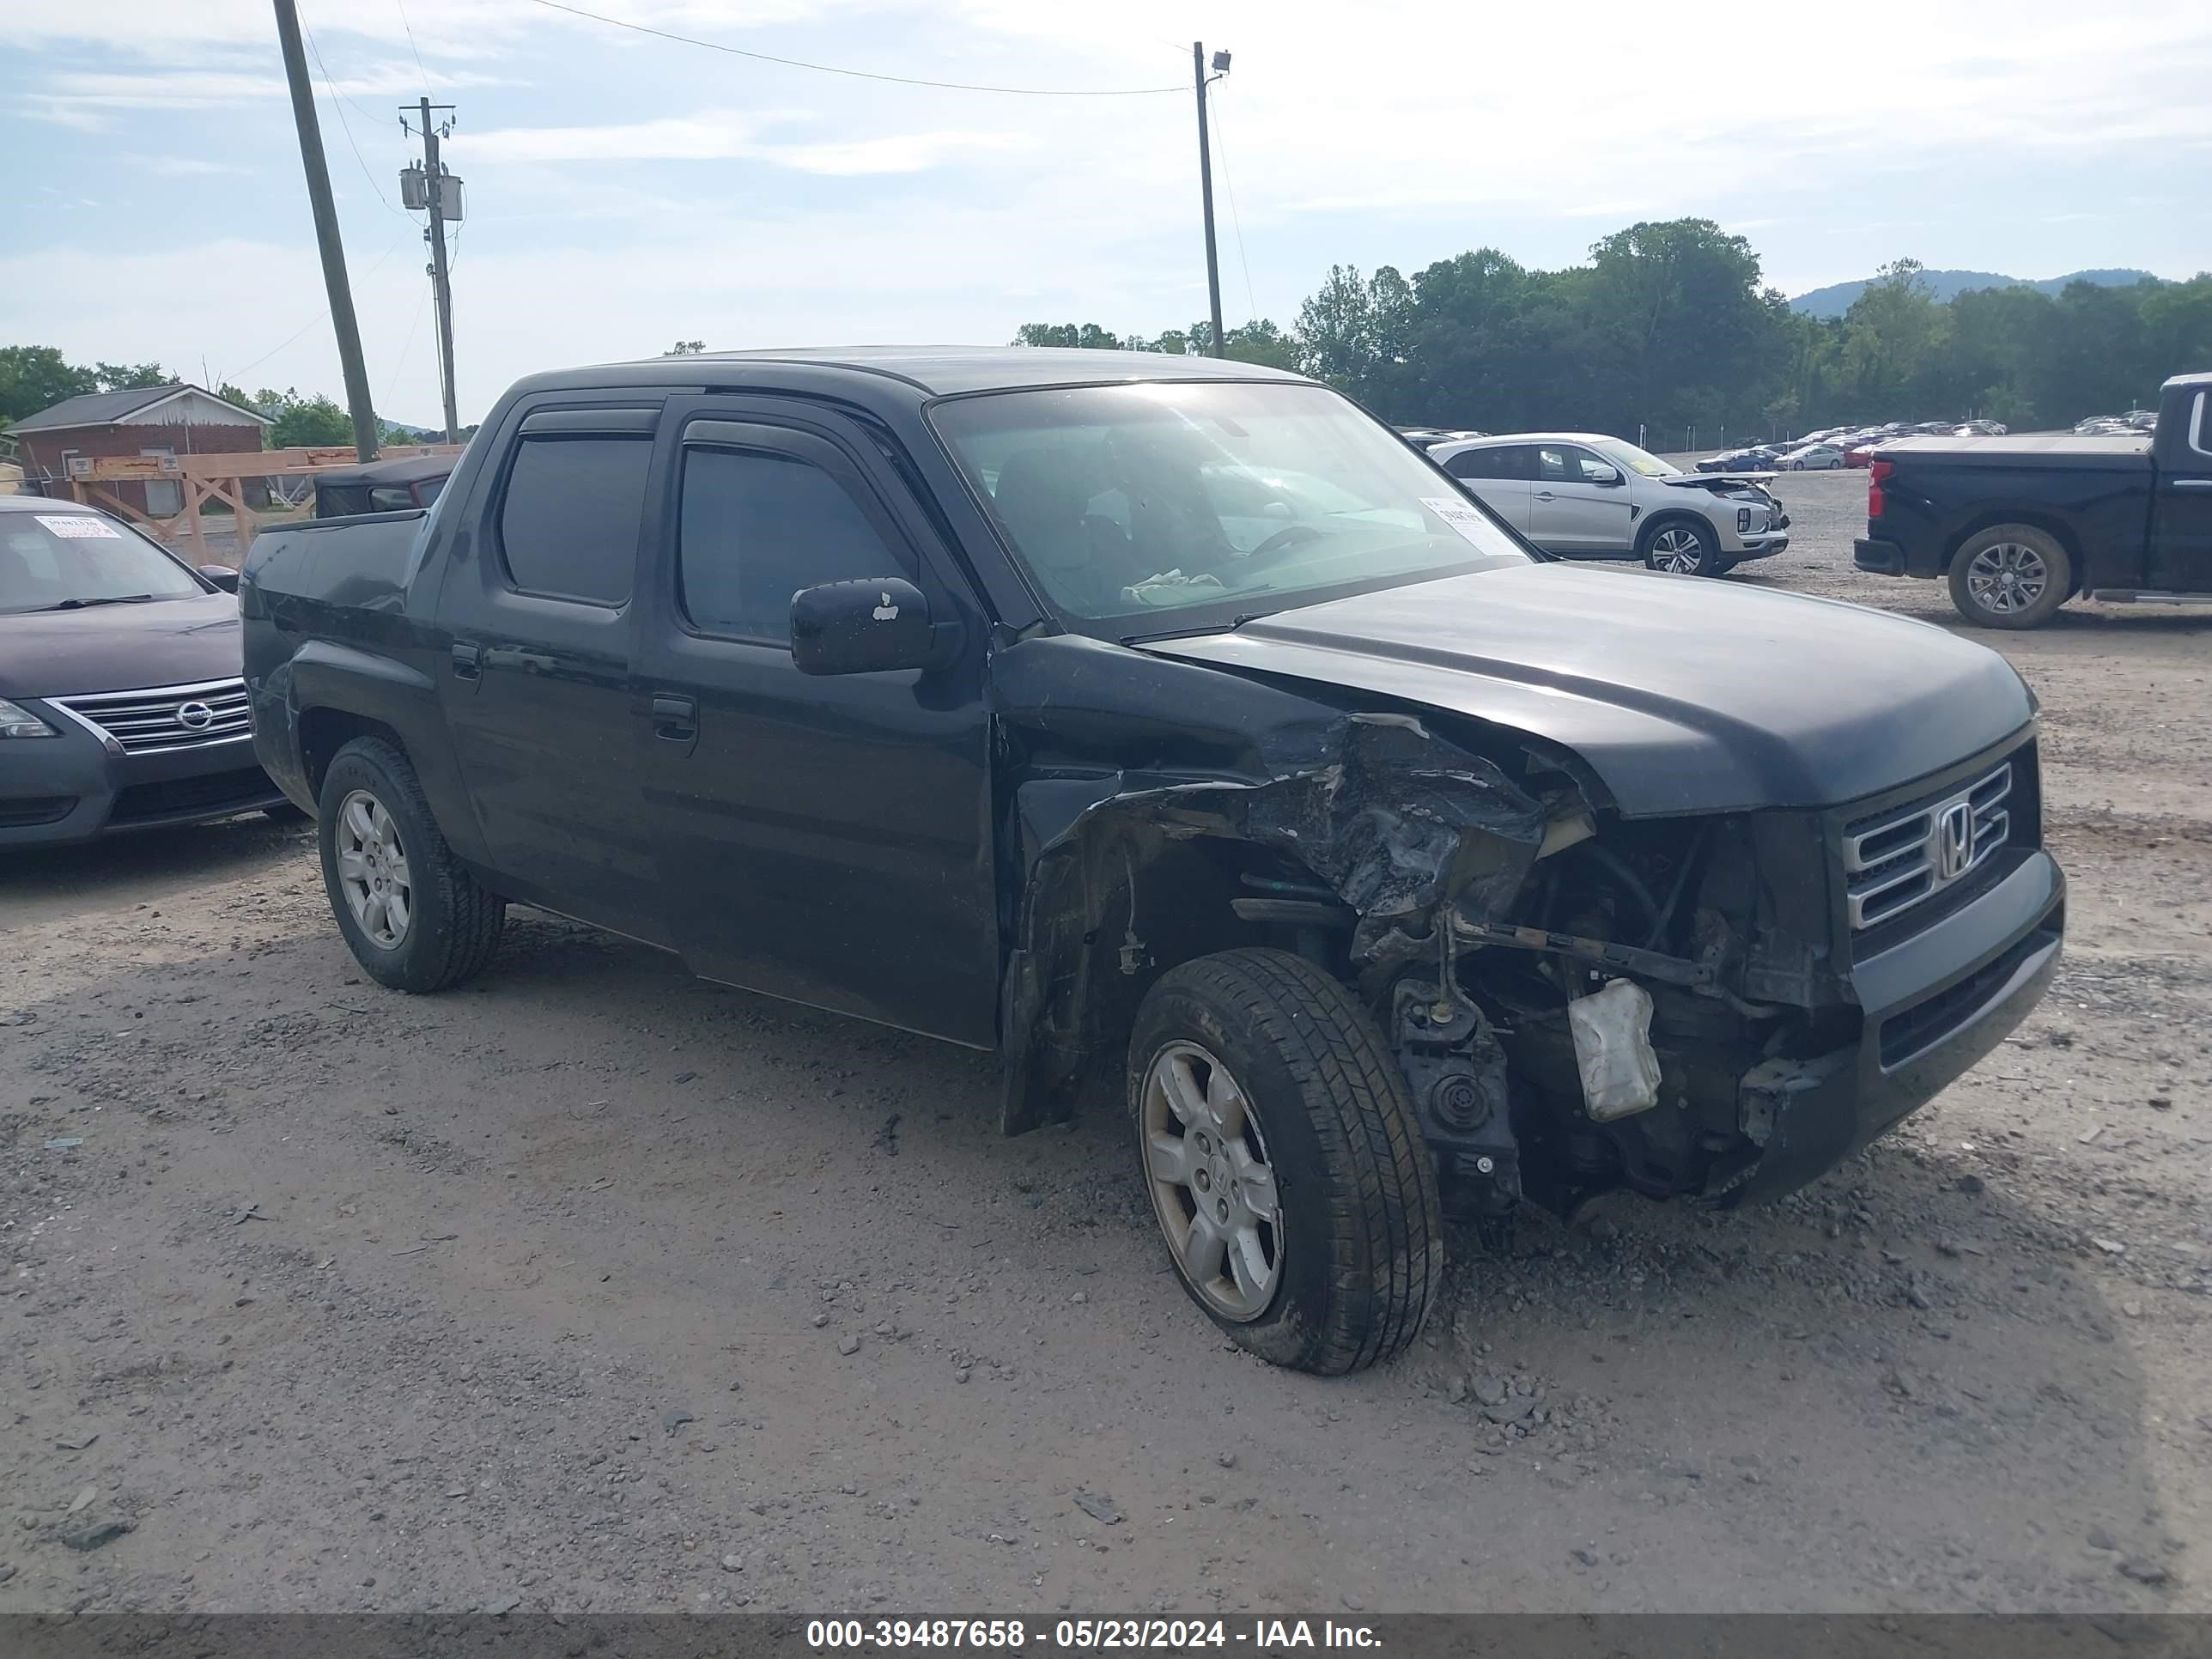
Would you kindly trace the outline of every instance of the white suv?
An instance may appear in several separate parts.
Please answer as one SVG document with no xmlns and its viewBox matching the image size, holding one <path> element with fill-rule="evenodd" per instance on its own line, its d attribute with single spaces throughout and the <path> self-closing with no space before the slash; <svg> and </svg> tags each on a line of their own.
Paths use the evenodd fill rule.
<svg viewBox="0 0 2212 1659">
<path fill-rule="evenodd" d="M 1789 518 L 1765 483 L 1771 472 L 1685 473 L 1632 444 L 1602 434 L 1565 433 L 1505 434 L 1432 446 L 1429 455 L 1466 489 L 1543 550 L 1571 557 L 1639 558 L 1652 568 L 1683 574 L 1721 575 L 1741 562 L 1771 556 L 1787 549 Z"/>
</svg>

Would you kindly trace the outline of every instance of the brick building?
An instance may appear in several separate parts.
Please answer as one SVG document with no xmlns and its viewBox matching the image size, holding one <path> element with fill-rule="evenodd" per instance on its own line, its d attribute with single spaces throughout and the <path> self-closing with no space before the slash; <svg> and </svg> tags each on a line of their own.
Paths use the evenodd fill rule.
<svg viewBox="0 0 2212 1659">
<path fill-rule="evenodd" d="M 8 428 L 29 488 L 65 478 L 70 459 L 252 452 L 263 449 L 269 418 L 187 382 L 161 386 L 80 395 L 19 420 Z M 167 480 L 106 483 L 99 487 L 126 504 L 160 519 L 182 510 L 182 485 Z"/>
</svg>

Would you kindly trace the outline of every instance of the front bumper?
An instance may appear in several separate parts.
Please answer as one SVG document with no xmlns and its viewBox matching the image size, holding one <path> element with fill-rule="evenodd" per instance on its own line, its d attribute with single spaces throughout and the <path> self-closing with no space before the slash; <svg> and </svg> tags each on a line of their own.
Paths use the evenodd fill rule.
<svg viewBox="0 0 2212 1659">
<path fill-rule="evenodd" d="M 1808 1060 L 1769 1060 L 1746 1077 L 1741 1093 L 1741 1124 L 1763 1151 L 1756 1168 L 1729 1195 L 1731 1199 L 1779 1197 L 1823 1175 L 1917 1109 L 1993 1049 L 2036 1006 L 2056 974 L 2063 944 L 2064 878 L 2055 861 L 2039 848 L 1995 885 L 1931 927 L 1855 963 L 1850 975 L 1865 1018 L 1858 1042 Z"/>
<path fill-rule="evenodd" d="M 1739 547 L 1725 554 L 1731 562 L 1741 562 L 1773 556 L 1786 550 L 1790 542 L 1786 531 L 1778 529 L 1737 537 Z"/>
<path fill-rule="evenodd" d="M 137 754 L 113 752 L 80 725 L 37 700 L 16 699 L 62 732 L 58 738 L 0 740 L 0 848 L 77 842 L 105 836 L 199 823 L 278 805 L 285 799 L 257 763 L 249 736 L 191 747 Z"/>
</svg>

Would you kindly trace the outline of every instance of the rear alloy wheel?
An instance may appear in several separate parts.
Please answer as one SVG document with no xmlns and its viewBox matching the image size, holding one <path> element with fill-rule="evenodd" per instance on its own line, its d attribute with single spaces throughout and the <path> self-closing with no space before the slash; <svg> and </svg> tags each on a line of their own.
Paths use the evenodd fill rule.
<svg viewBox="0 0 2212 1659">
<path fill-rule="evenodd" d="M 480 887 L 445 842 L 406 756 L 383 738 L 361 737 L 341 747 L 324 776 L 317 816 L 319 846 L 326 893 L 339 930 L 362 969 L 382 985 L 412 993 L 434 992 L 459 983 L 478 972 L 496 950 L 503 925 L 505 902 Z"/>
<path fill-rule="evenodd" d="M 1718 574 L 1719 552 L 1711 531 L 1687 520 L 1677 520 L 1661 524 L 1648 535 L 1644 547 L 1644 562 L 1651 569 L 1680 575 L 1708 575 Z"/>
<path fill-rule="evenodd" d="M 1417 1335 L 1441 1282 L 1443 1251 L 1436 1172 L 1401 1074 L 1373 1021 L 1349 989 L 1302 957 L 1282 951 L 1244 949 L 1209 956 L 1172 969 L 1152 987 L 1139 1012 L 1128 1053 L 1131 1109 L 1140 1170 L 1173 1266 L 1186 1292 L 1237 1346 L 1275 1364 L 1330 1376 L 1362 1369 L 1397 1353 Z"/>
<path fill-rule="evenodd" d="M 2048 619 L 2072 593 L 2071 562 L 2063 547 L 2050 534 L 2032 526 L 2004 524 L 1977 533 L 1960 547 L 1953 557 L 1948 580 L 1954 606 L 1967 621 L 1984 626 L 2015 630 L 2037 627 Z"/>
</svg>

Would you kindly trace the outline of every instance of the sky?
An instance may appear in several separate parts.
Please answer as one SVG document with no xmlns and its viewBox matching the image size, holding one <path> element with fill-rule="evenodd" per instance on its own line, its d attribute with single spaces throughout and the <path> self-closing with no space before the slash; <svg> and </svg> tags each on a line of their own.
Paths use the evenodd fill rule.
<svg viewBox="0 0 2212 1659">
<path fill-rule="evenodd" d="M 1542 269 L 1578 263 L 1596 238 L 1637 220 L 1700 215 L 1748 238 L 1785 294 L 1863 276 L 1895 257 L 2036 278 L 2086 267 L 2135 266 L 2178 279 L 2212 267 L 2212 8 L 2166 0 L 1928 0 L 1906 12 L 1808 4 L 1729 9 L 1741 21 L 1696 21 L 1705 9 L 1589 0 L 1571 9 L 1466 0 L 576 0 L 586 10 L 746 51 L 882 75 L 1037 90 L 1017 95 L 906 85 L 787 67 L 617 27 L 536 0 L 299 0 L 375 404 L 385 417 L 423 425 L 440 408 L 420 216 L 399 209 L 396 175 L 415 153 L 397 106 L 425 93 L 458 110 L 445 158 L 467 189 L 453 273 L 460 417 L 473 421 L 514 378 L 545 368 L 653 355 L 688 338 L 715 349 L 862 342 L 1003 343 L 1025 320 L 1096 322 L 1124 334 L 1185 326 L 1206 313 L 1189 40 L 1234 54 L 1211 94 L 1224 313 L 1289 324 L 1333 264 L 1419 267 L 1485 244 Z M 0 343 L 53 344 L 73 361 L 160 362 L 185 378 L 340 393 L 341 382 L 269 0 L 11 0 L 0 70 L 0 144 L 15 189 L 0 230 Z"/>
</svg>

